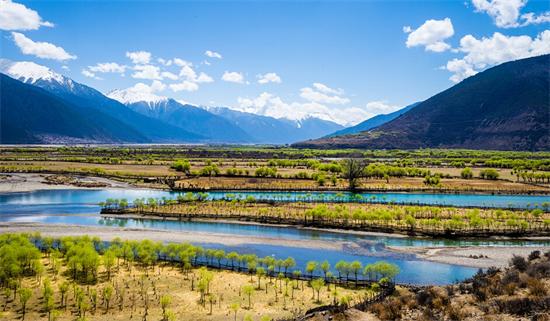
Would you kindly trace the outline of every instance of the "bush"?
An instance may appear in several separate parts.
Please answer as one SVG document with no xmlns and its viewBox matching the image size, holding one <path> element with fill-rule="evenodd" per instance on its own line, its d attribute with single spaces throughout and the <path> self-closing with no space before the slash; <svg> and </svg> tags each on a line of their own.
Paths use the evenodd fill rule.
<svg viewBox="0 0 550 321">
<path fill-rule="evenodd" d="M 510 266 L 512 266 L 521 272 L 524 272 L 526 269 L 528 265 L 528 263 L 525 259 L 525 258 L 520 256 L 514 255 L 510 261 Z"/>
<path fill-rule="evenodd" d="M 538 279 L 534 278 L 532 278 L 527 281 L 528 286 L 527 286 L 530 293 L 532 295 L 536 297 L 542 297 L 547 295 L 548 291 L 548 290 L 543 282 Z"/>
<path fill-rule="evenodd" d="M 469 167 L 465 167 L 461 172 L 461 177 L 464 179 L 469 179 L 473 178 L 473 173 L 471 168 Z"/>
<path fill-rule="evenodd" d="M 534 259 L 539 259 L 541 254 L 541 252 L 537 250 L 536 250 L 532 252 L 531 252 L 528 257 L 528 260 L 531 261 L 536 260 Z"/>
<path fill-rule="evenodd" d="M 481 171 L 479 175 L 482 179 L 494 180 L 498 179 L 499 175 L 499 173 L 494 169 L 485 169 Z"/>
<path fill-rule="evenodd" d="M 186 173 L 187 174 L 191 173 L 190 172 L 191 166 L 189 161 L 187 160 L 176 160 L 171 166 L 171 168 L 177 171 Z"/>
</svg>

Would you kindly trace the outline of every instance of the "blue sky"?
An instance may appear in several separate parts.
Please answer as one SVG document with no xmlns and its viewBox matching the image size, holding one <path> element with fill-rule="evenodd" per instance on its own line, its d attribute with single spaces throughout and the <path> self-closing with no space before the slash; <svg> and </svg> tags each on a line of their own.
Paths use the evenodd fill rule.
<svg viewBox="0 0 550 321">
<path fill-rule="evenodd" d="M 469 75 L 501 62 L 550 52 L 550 6 L 547 1 L 503 0 L 443 1 L 372 1 L 336 2 L 328 1 L 278 2 L 92 1 L 0 1 L 4 11 L 12 13 L 1 24 L 1 57 L 14 61 L 33 61 L 107 93 L 112 90 L 130 88 L 152 95 L 167 96 L 196 104 L 222 106 L 278 117 L 301 118 L 311 115 L 347 124 L 353 124 L 379 113 L 385 113 L 431 96 Z M 39 14 L 38 25 L 29 18 L 26 22 L 18 21 L 13 15 L 30 13 L 12 3 L 17 3 Z M 58 49 L 40 47 L 39 42 L 46 42 Z M 146 55 L 133 55 L 129 53 L 141 51 L 151 54 L 148 60 Z M 207 57 L 205 51 L 210 51 L 222 57 Z M 271 74 L 261 84 L 259 75 Z M 177 65 L 174 58 L 182 59 Z"/>
</svg>

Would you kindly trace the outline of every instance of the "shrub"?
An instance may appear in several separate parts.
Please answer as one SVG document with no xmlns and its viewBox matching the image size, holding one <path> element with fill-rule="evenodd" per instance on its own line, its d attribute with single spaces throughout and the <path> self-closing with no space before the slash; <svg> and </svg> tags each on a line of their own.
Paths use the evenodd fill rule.
<svg viewBox="0 0 550 321">
<path fill-rule="evenodd" d="M 498 179 L 499 175 L 499 173 L 494 169 L 485 169 L 481 171 L 479 175 L 482 179 L 494 180 Z"/>
<path fill-rule="evenodd" d="M 461 172 L 461 177 L 464 179 L 469 179 L 473 178 L 473 173 L 471 168 L 469 167 L 465 167 Z"/>
<path fill-rule="evenodd" d="M 524 272 L 526 269 L 528 265 L 528 263 L 525 259 L 525 258 L 520 256 L 514 255 L 510 261 L 510 265 L 512 266 L 521 272 Z"/>
<path fill-rule="evenodd" d="M 532 260 L 538 259 L 540 258 L 541 252 L 537 250 L 536 250 L 534 251 L 533 251 L 529 254 L 528 259 L 530 261 L 534 261 Z"/>
<path fill-rule="evenodd" d="M 548 291 L 545 284 L 541 281 L 535 278 L 531 278 L 527 281 L 529 293 L 534 296 L 537 297 L 542 297 L 547 295 Z"/>
</svg>

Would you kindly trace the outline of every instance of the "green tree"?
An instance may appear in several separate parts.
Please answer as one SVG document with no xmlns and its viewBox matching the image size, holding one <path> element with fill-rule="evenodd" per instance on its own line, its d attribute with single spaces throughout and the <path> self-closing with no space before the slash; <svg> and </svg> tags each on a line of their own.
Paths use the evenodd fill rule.
<svg viewBox="0 0 550 321">
<path fill-rule="evenodd" d="M 247 296 L 248 300 L 248 309 L 251 309 L 252 305 L 251 302 L 251 298 L 255 291 L 254 287 L 251 285 L 246 285 L 244 286 L 243 287 L 243 293 Z"/>
<path fill-rule="evenodd" d="M 464 179 L 469 179 L 473 178 L 473 172 L 471 168 L 469 167 L 465 167 L 461 172 L 461 177 Z"/>
<path fill-rule="evenodd" d="M 341 165 L 342 169 L 342 176 L 348 180 L 348 188 L 352 191 L 356 190 L 357 188 L 359 178 L 363 176 L 366 165 L 366 163 L 362 160 L 357 159 L 353 158 L 343 160 Z"/>
<path fill-rule="evenodd" d="M 32 296 L 32 290 L 27 288 L 21 288 L 19 292 L 19 296 L 20 300 L 22 315 L 22 320 L 26 319 L 25 318 L 27 304 L 29 300 Z"/>
<path fill-rule="evenodd" d="M 319 278 L 312 280 L 310 283 L 312 288 L 317 294 L 317 298 L 316 303 L 320 304 L 320 292 L 321 288 L 325 285 L 325 282 L 323 278 Z"/>
</svg>

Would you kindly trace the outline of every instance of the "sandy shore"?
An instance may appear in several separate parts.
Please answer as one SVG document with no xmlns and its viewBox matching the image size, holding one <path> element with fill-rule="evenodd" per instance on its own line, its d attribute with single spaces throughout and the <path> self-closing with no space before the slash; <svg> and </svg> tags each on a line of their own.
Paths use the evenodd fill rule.
<svg viewBox="0 0 550 321">
<path fill-rule="evenodd" d="M 39 231 L 42 235 L 55 237 L 92 235 L 97 236 L 102 240 L 109 241 L 117 237 L 129 240 L 140 240 L 145 238 L 156 241 L 167 242 L 186 242 L 220 244 L 228 246 L 237 246 L 245 244 L 264 244 L 294 247 L 333 250 L 351 252 L 368 255 L 362 245 L 355 242 L 341 242 L 317 240 L 294 240 L 277 238 L 231 235 L 225 234 L 189 231 L 171 231 L 156 229 L 148 229 L 90 226 L 17 222 L 1 222 L 0 227 L 0 233 L 27 233 Z M 550 246 L 529 247 L 497 246 L 493 247 L 485 246 L 476 247 L 472 246 L 466 247 L 425 247 L 387 246 L 387 256 L 408 256 L 435 262 L 481 268 L 487 268 L 492 266 L 503 267 L 507 265 L 510 258 L 514 255 L 526 256 L 534 250 L 545 252 L 550 251 Z M 469 257 L 481 255 L 485 257 L 476 259 Z"/>
<path fill-rule="evenodd" d="M 47 189 L 51 190 L 58 189 L 85 189 L 86 187 L 77 186 L 68 184 L 59 185 L 47 184 L 45 178 L 51 174 L 16 173 L 0 173 L 0 193 L 17 192 L 28 192 L 38 190 L 43 190 Z M 82 177 L 78 176 L 78 179 L 87 182 L 94 182 L 106 184 L 106 188 L 134 188 L 133 186 L 127 183 L 100 177 Z"/>
<path fill-rule="evenodd" d="M 128 228 L 87 226 L 56 224 L 31 223 L 23 222 L 2 222 L 0 225 L 0 233 L 20 233 L 39 232 L 44 236 L 60 237 L 65 236 L 80 236 L 87 235 L 98 236 L 101 240 L 109 241 L 117 237 L 129 240 L 140 240 L 146 238 L 154 241 L 171 242 L 180 242 L 211 243 L 232 246 L 247 244 L 263 244 L 278 245 L 292 247 L 300 247 L 333 250 L 342 250 L 346 242 L 339 242 L 316 240 L 293 240 L 276 238 L 245 236 L 189 231 L 170 231 L 158 229 L 150 229 Z"/>
<path fill-rule="evenodd" d="M 446 247 L 426 247 L 390 246 L 386 247 L 392 251 L 404 253 L 414 254 L 419 258 L 435 262 L 459 265 L 481 268 L 496 267 L 503 267 L 507 266 L 509 261 L 513 255 L 517 255 L 526 257 L 533 251 L 538 250 L 542 253 L 550 251 L 550 246 L 486 246 Z M 484 256 L 476 259 L 469 256 Z"/>
</svg>

